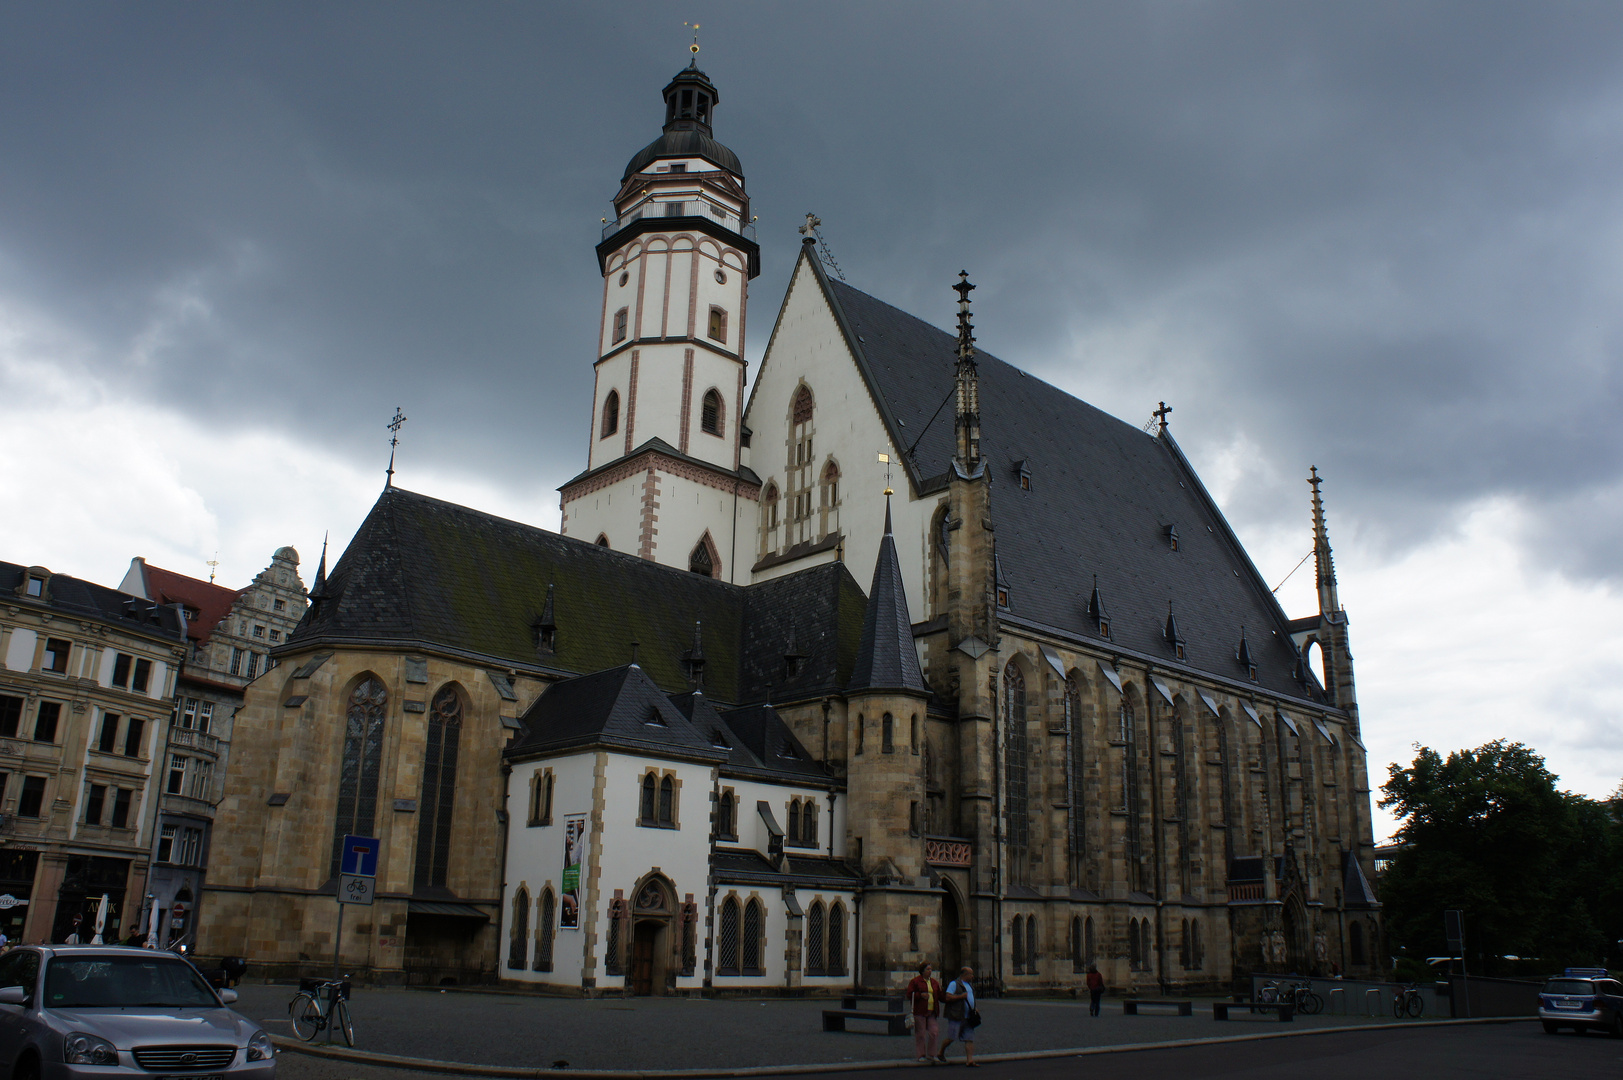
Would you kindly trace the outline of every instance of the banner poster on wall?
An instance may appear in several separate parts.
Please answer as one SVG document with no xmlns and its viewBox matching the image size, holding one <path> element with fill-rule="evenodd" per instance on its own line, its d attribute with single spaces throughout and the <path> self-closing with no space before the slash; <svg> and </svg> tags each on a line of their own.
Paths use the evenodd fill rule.
<svg viewBox="0 0 1623 1080">
<path fill-rule="evenodd" d="M 560 927 L 578 929 L 580 925 L 580 881 L 586 846 L 586 815 L 571 815 L 564 818 L 564 862 L 561 891 Z"/>
</svg>

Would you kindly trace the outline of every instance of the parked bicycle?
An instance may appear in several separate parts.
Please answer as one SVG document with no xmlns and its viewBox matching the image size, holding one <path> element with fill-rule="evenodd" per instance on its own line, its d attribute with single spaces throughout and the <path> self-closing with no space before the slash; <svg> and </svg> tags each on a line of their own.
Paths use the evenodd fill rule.
<svg viewBox="0 0 1623 1080">
<path fill-rule="evenodd" d="M 1393 1003 L 1393 1013 L 1395 1018 L 1402 1018 L 1406 1015 L 1413 1018 L 1419 1018 L 1424 1012 L 1424 1002 L 1417 985 L 1412 984 L 1394 992 Z"/>
<path fill-rule="evenodd" d="M 1287 991 L 1297 1011 L 1305 1015 L 1315 1015 L 1321 1012 L 1324 1006 L 1324 999 L 1312 990 L 1310 983 L 1290 984 Z"/>
<path fill-rule="evenodd" d="M 1259 1003 L 1272 1004 L 1279 1002 L 1279 988 L 1277 982 L 1266 982 L 1259 987 L 1256 993 L 1256 999 Z"/>
<path fill-rule="evenodd" d="M 355 1046 L 354 1029 L 347 1002 L 352 985 L 348 976 L 340 980 L 325 981 L 312 979 L 301 979 L 299 991 L 290 1002 L 289 1012 L 294 1032 L 302 1041 L 310 1042 L 323 1030 L 335 1029 L 342 1033 L 347 1046 Z"/>
</svg>

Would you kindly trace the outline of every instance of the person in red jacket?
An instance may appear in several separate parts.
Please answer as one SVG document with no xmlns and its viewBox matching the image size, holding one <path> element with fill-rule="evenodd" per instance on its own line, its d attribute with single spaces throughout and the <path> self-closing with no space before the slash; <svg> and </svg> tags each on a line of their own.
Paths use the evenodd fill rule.
<svg viewBox="0 0 1623 1080">
<path fill-rule="evenodd" d="M 1104 981 L 1095 964 L 1090 966 L 1086 978 L 1086 984 L 1090 994 L 1090 1015 L 1097 1018 L 1100 1014 L 1101 1003 L 1105 987 Z"/>
<path fill-rule="evenodd" d="M 932 965 L 928 962 L 921 962 L 918 967 L 919 974 L 908 983 L 904 996 L 910 1004 L 913 1020 L 913 1034 L 919 1062 L 933 1060 L 937 1053 L 937 1040 L 939 1033 L 939 1017 L 942 1006 L 942 986 L 932 975 Z"/>
</svg>

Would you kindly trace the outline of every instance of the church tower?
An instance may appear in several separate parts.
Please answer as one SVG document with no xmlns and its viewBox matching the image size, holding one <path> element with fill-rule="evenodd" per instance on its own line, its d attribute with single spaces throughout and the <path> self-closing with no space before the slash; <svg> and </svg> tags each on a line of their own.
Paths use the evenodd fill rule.
<svg viewBox="0 0 1623 1080">
<path fill-rule="evenodd" d="M 629 161 L 596 252 L 604 284 L 587 469 L 562 487 L 563 533 L 719 578 L 744 581 L 734 562 L 752 557 L 749 542 L 740 555 L 734 529 L 736 499 L 758 499 L 760 485 L 740 461 L 746 366 L 743 354 L 749 281 L 759 273 L 759 258 L 740 159 L 713 137 L 712 118 L 720 94 L 696 62 L 677 74 L 664 89 L 664 133 Z"/>
</svg>

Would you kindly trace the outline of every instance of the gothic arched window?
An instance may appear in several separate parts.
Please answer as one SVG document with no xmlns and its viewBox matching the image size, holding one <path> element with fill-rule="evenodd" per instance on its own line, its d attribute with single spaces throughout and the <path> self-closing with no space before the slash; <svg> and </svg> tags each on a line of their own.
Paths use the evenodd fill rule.
<svg viewBox="0 0 1623 1080">
<path fill-rule="evenodd" d="M 1026 688 L 1024 676 L 1015 662 L 1011 661 L 1004 670 L 1004 683 L 1007 813 L 1009 825 L 1009 844 L 1014 853 L 1011 869 L 1019 882 L 1024 883 L 1027 876 L 1027 850 L 1029 843 L 1029 805 Z"/>
<path fill-rule="evenodd" d="M 1027 915 L 1026 920 L 1026 969 L 1029 974 L 1038 974 L 1038 968 L 1037 927 L 1035 915 Z"/>
<path fill-rule="evenodd" d="M 672 776 L 666 774 L 661 781 L 659 790 L 658 823 L 667 826 L 674 825 L 675 784 Z"/>
<path fill-rule="evenodd" d="M 462 719 L 462 701 L 455 688 L 447 685 L 436 694 L 429 715 L 418 815 L 418 831 L 415 870 L 415 885 L 441 887 L 446 886 L 454 803 L 459 741 Z"/>
<path fill-rule="evenodd" d="M 813 518 L 813 490 L 816 479 L 813 422 L 813 397 L 809 388 L 802 383 L 793 397 L 791 407 L 791 428 L 786 467 L 789 508 L 787 517 L 792 530 L 784 542 L 789 545 L 813 539 L 816 528 Z"/>
<path fill-rule="evenodd" d="M 715 564 L 707 543 L 702 539 L 690 553 L 689 571 L 708 577 L 715 577 Z"/>
<path fill-rule="evenodd" d="M 1063 700 L 1065 725 L 1070 741 L 1070 759 L 1067 764 L 1069 785 L 1068 840 L 1071 883 L 1079 888 L 1085 886 L 1086 818 L 1083 809 L 1085 802 L 1083 787 L 1086 776 L 1086 741 L 1082 720 L 1081 685 L 1078 676 L 1074 673 L 1066 680 Z"/>
<path fill-rule="evenodd" d="M 1365 964 L 1363 930 L 1361 922 L 1355 920 L 1349 923 L 1348 934 L 1350 964 L 1361 965 Z"/>
<path fill-rule="evenodd" d="M 801 803 L 799 799 L 794 799 L 789 803 L 786 841 L 791 844 L 799 844 L 801 837 L 801 828 L 800 811 Z"/>
<path fill-rule="evenodd" d="M 340 871 L 342 842 L 345 835 L 373 836 L 374 829 L 388 691 L 375 676 L 368 675 L 359 682 L 351 693 L 346 712 L 346 727 L 340 771 L 336 818 L 331 848 L 330 875 L 336 877 Z"/>
<path fill-rule="evenodd" d="M 824 975 L 825 961 L 824 939 L 825 925 L 824 904 L 820 900 L 813 903 L 807 913 L 805 937 L 806 945 L 806 956 L 805 971 L 807 975 Z"/>
<path fill-rule="evenodd" d="M 844 929 L 846 913 L 842 902 L 836 901 L 829 911 L 826 962 L 827 973 L 831 975 L 844 975 L 846 970 L 845 940 Z"/>
<path fill-rule="evenodd" d="M 1138 970 L 1141 966 L 1140 942 L 1138 932 L 1138 921 L 1134 919 L 1129 921 L 1128 930 L 1129 958 L 1129 965 L 1131 970 Z"/>
<path fill-rule="evenodd" d="M 764 919 L 764 908 L 760 901 L 752 898 L 745 906 L 742 936 L 742 970 L 744 975 L 759 975 L 764 973 L 762 966 L 762 934 Z"/>
<path fill-rule="evenodd" d="M 1083 959 L 1086 964 L 1092 965 L 1096 959 L 1094 921 L 1091 915 L 1084 920 L 1083 932 L 1084 936 L 1084 950 Z"/>
<path fill-rule="evenodd" d="M 701 428 L 704 432 L 720 437 L 723 433 L 723 404 L 721 396 L 716 390 L 712 389 L 706 392 L 702 400 L 701 411 Z"/>
<path fill-rule="evenodd" d="M 717 830 L 718 836 L 729 838 L 736 838 L 735 813 L 736 802 L 733 793 L 730 789 L 723 792 L 718 803 L 717 822 Z"/>
<path fill-rule="evenodd" d="M 720 921 L 717 939 L 717 965 L 716 970 L 718 975 L 737 975 L 740 971 L 739 951 L 740 939 L 740 906 L 736 897 L 729 896 L 722 904 Z"/>
<path fill-rule="evenodd" d="M 549 972 L 553 970 L 553 949 L 556 918 L 556 900 L 552 890 L 549 886 L 543 893 L 540 901 L 536 932 L 536 945 L 534 969 L 539 972 Z"/>
<path fill-rule="evenodd" d="M 642 783 L 640 810 L 640 821 L 645 824 L 653 824 L 657 822 L 656 807 L 658 782 L 655 775 L 651 772 L 646 774 Z"/>
<path fill-rule="evenodd" d="M 1070 935 L 1071 959 L 1073 966 L 1073 972 L 1080 972 L 1085 971 L 1083 928 L 1083 920 L 1081 916 L 1073 916 L 1070 922 Z"/>
<path fill-rule="evenodd" d="M 1017 914 L 1013 919 L 1011 925 L 1011 957 L 1013 973 L 1017 975 L 1025 973 L 1025 951 L 1023 942 L 1025 919 Z"/>
<path fill-rule="evenodd" d="M 818 824 L 818 817 L 817 806 L 814 800 L 808 798 L 802 806 L 801 838 L 803 843 L 808 846 L 815 846 L 817 842 Z"/>
<path fill-rule="evenodd" d="M 882 720 L 882 753 L 894 753 L 894 717 L 889 713 L 884 713 Z"/>
<path fill-rule="evenodd" d="M 520 970 L 525 969 L 528 943 L 529 894 L 526 887 L 520 886 L 513 896 L 510 946 L 507 967 Z"/>
<path fill-rule="evenodd" d="M 617 433 L 619 421 L 619 410 L 620 400 L 617 390 L 611 390 L 606 397 L 603 404 L 600 428 L 600 438 L 606 438 Z"/>
<path fill-rule="evenodd" d="M 839 503 L 839 483 L 841 476 L 840 470 L 835 462 L 830 460 L 824 468 L 822 475 L 822 506 L 826 509 L 831 509 Z"/>
</svg>

